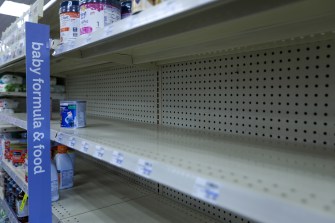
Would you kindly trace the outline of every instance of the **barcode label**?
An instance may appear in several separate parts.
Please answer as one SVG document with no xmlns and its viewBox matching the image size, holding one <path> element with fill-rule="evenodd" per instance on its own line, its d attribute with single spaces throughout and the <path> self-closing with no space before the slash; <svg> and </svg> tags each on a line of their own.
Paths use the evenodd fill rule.
<svg viewBox="0 0 335 223">
<path fill-rule="evenodd" d="M 70 137 L 68 142 L 68 146 L 72 148 L 73 148 L 76 142 L 76 139 L 74 137 Z"/>
<path fill-rule="evenodd" d="M 194 185 L 194 196 L 198 197 L 208 202 L 213 203 L 215 204 L 220 194 L 220 188 L 219 184 L 207 180 L 202 178 L 197 178 Z"/>
<path fill-rule="evenodd" d="M 138 162 L 137 168 L 137 172 L 138 174 L 143 176 L 145 177 L 149 177 L 151 175 L 153 168 L 153 164 L 151 162 L 140 159 Z"/>
<path fill-rule="evenodd" d="M 87 153 L 88 152 L 89 144 L 87 142 L 83 141 L 82 143 L 81 150 L 82 152 Z"/>
<path fill-rule="evenodd" d="M 96 146 L 96 149 L 94 153 L 94 157 L 101 159 L 103 158 L 105 152 L 104 148 L 103 148 L 100 146 Z"/>
<path fill-rule="evenodd" d="M 111 163 L 117 166 L 121 167 L 123 163 L 124 159 L 124 155 L 121 152 L 115 151 L 112 154 Z"/>
<path fill-rule="evenodd" d="M 58 133 L 57 138 L 57 142 L 61 143 L 63 139 L 63 133 Z"/>
</svg>

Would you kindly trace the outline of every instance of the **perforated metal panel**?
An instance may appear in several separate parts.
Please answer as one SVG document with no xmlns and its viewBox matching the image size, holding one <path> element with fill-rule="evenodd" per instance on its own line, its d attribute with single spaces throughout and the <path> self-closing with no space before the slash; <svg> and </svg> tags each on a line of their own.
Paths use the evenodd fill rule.
<svg viewBox="0 0 335 223">
<path fill-rule="evenodd" d="M 219 207 L 212 205 L 183 193 L 175 190 L 169 187 L 163 186 L 161 188 L 162 191 L 161 194 L 179 203 L 181 203 L 191 208 L 222 222 L 227 223 L 252 223 L 253 221 L 249 219 L 243 217 L 234 213 Z"/>
<path fill-rule="evenodd" d="M 124 178 L 128 181 L 136 184 L 143 188 L 145 188 L 150 191 L 157 193 L 162 196 L 174 201 L 180 203 L 189 208 L 193 209 L 206 215 L 220 222 L 229 223 L 252 223 L 253 221 L 251 220 L 219 207 L 210 204 L 183 193 L 172 188 L 157 183 L 148 179 L 132 173 L 123 169 L 118 168 L 109 164 L 98 160 L 86 155 L 77 153 L 82 159 L 86 159 L 90 161 L 95 163 L 103 169 L 108 170 L 114 174 L 118 175 Z"/>
<path fill-rule="evenodd" d="M 103 162 L 85 154 L 80 153 L 76 153 L 81 157 L 94 163 L 99 167 L 112 173 L 118 175 L 122 177 L 128 181 L 136 184 L 147 190 L 157 193 L 159 192 L 159 185 L 158 183 L 148 179 L 135 174 L 123 169 L 117 167 L 112 165 L 110 165 L 110 163 Z"/>
<path fill-rule="evenodd" d="M 162 66 L 162 125 L 194 129 L 198 129 L 229 134 L 254 137 L 313 145 L 335 151 L 335 96 L 333 92 L 335 82 L 334 67 L 333 63 L 335 46 L 334 41 L 323 41 L 309 44 L 277 48 L 246 53 L 242 53 L 170 64 Z"/>
<path fill-rule="evenodd" d="M 67 98 L 78 100 L 87 100 L 87 113 L 95 116 L 116 118 L 126 120 L 150 123 L 156 123 L 157 119 L 156 115 L 157 109 L 157 88 L 157 70 L 140 69 L 133 67 L 111 67 L 110 69 L 101 71 L 88 72 L 83 75 L 67 75 Z"/>
<path fill-rule="evenodd" d="M 108 70 L 103 70 L 77 75 L 68 75 L 67 91 L 70 98 L 88 100 L 87 112 L 92 115 L 178 127 L 239 136 L 243 138 L 255 138 L 314 146 L 313 149 L 335 151 L 335 102 L 334 90 L 335 80 L 333 59 L 335 46 L 334 40 L 323 40 L 312 43 L 287 46 L 256 51 L 204 58 L 162 65 L 158 76 L 157 71 L 138 67 L 113 67 Z M 152 191 L 159 190 L 162 195 L 205 213 L 218 220 L 225 222 L 248 222 L 249 220 L 227 211 L 208 204 L 168 187 L 163 186 L 122 170 L 118 173 Z M 305 203 L 310 199 L 315 203 L 320 202 L 313 191 L 298 191 L 294 188 L 281 185 L 282 181 L 269 177 L 269 181 L 263 181 L 257 178 L 238 174 L 243 163 L 234 172 L 226 173 L 226 179 L 265 191 L 285 197 Z M 296 166 L 307 172 L 313 172 L 313 168 L 326 170 L 330 172 L 333 167 L 329 162 L 300 162 L 299 157 L 289 154 L 273 153 L 269 147 L 269 153 L 258 154 L 253 151 L 243 151 L 246 156 L 266 158 L 272 163 L 286 163 L 281 160 L 286 160 L 287 166 Z M 327 197 L 323 209 L 328 211 L 332 209 Z M 260 174 L 266 173 L 266 168 L 260 164 Z M 221 170 L 213 172 L 214 176 L 227 170 Z M 286 168 L 283 164 L 280 168 Z M 285 149 L 294 148 L 290 146 Z"/>
</svg>

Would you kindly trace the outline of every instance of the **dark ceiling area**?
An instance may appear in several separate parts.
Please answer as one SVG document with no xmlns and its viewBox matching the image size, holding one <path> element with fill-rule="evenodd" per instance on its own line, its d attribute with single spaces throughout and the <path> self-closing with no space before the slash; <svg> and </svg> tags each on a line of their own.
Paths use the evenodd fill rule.
<svg viewBox="0 0 335 223">
<path fill-rule="evenodd" d="M 2 32 L 14 22 L 17 18 L 17 17 L 5 15 L 4 14 L 0 14 L 0 36 L 2 36 Z M 20 3 L 29 4 L 29 5 L 33 4 L 36 0 L 10 0 L 12 1 Z M 0 0 L 0 6 L 2 5 L 5 0 Z M 51 0 L 44 0 L 44 4 L 45 4 Z"/>
</svg>

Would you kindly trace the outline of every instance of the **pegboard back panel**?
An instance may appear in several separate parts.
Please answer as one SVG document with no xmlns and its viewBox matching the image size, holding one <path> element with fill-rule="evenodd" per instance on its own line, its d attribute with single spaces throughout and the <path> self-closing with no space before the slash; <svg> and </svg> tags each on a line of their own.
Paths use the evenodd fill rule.
<svg viewBox="0 0 335 223">
<path fill-rule="evenodd" d="M 114 166 L 109 163 L 104 162 L 95 158 L 82 153 L 76 153 L 84 160 L 89 160 L 89 161 L 94 163 L 102 169 L 107 171 L 113 174 L 120 176 L 129 182 L 131 182 L 138 185 L 146 190 L 148 190 L 152 192 L 157 193 L 159 192 L 159 185 L 158 183 L 144 177 L 142 177 L 134 173 L 128 171 L 124 169 Z"/>
<path fill-rule="evenodd" d="M 138 185 L 139 190 L 147 190 L 161 196 L 169 199 L 173 201 L 181 204 L 187 208 L 189 208 L 208 216 L 213 219 L 219 222 L 228 223 L 253 223 L 253 221 L 223 208 L 219 207 L 213 205 L 176 190 L 172 188 L 158 183 L 146 178 L 130 172 L 121 168 L 113 166 L 108 163 L 103 162 L 85 154 L 81 153 L 76 154 L 84 160 L 88 160 L 94 163 L 102 169 L 107 171 L 111 173 L 122 177 L 128 182 Z"/>
<path fill-rule="evenodd" d="M 161 69 L 162 89 L 161 96 L 162 125 L 218 132 L 227 134 L 283 141 L 315 146 L 325 149 L 335 151 L 335 96 L 334 92 L 335 82 L 335 66 L 333 62 L 335 54 L 335 40 L 328 40 L 313 43 L 221 56 L 163 65 Z"/>
<path fill-rule="evenodd" d="M 228 210 L 213 205 L 200 200 L 188 195 L 169 187 L 165 186 L 161 186 L 160 188 L 162 196 L 168 197 L 168 198 L 191 208 L 219 221 L 225 223 L 253 223 L 255 222 L 251 220 L 240 215 L 238 215 Z"/>
<path fill-rule="evenodd" d="M 67 75 L 67 99 L 83 100 L 87 100 L 87 114 L 100 117 L 115 118 L 126 120 L 142 122 L 156 124 L 157 120 L 157 71 L 143 68 L 127 67 L 121 66 L 123 67 L 112 67 L 108 69 L 100 70 L 93 72 L 89 72 L 79 75 Z"/>
</svg>

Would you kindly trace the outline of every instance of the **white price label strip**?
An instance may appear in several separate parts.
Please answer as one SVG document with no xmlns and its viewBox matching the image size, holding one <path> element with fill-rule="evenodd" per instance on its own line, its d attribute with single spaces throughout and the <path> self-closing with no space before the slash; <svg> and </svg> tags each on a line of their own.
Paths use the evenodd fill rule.
<svg viewBox="0 0 335 223">
<path fill-rule="evenodd" d="M 151 175 L 153 168 L 153 164 L 150 162 L 140 159 L 139 159 L 137 167 L 137 172 L 138 174 L 143 176 L 145 177 L 149 177 Z"/>
<path fill-rule="evenodd" d="M 111 163 L 117 166 L 121 167 L 123 163 L 124 159 L 124 155 L 120 152 L 116 151 L 113 151 L 111 161 Z"/>
<path fill-rule="evenodd" d="M 63 137 L 63 133 L 58 133 L 57 138 L 57 140 L 60 144 L 62 141 Z"/>
<path fill-rule="evenodd" d="M 103 148 L 100 146 L 96 146 L 96 151 L 95 149 L 94 157 L 101 159 L 103 158 L 105 152 L 104 148 Z"/>
<path fill-rule="evenodd" d="M 82 152 L 87 153 L 88 152 L 89 144 L 87 142 L 83 141 L 82 143 L 81 150 Z"/>
<path fill-rule="evenodd" d="M 76 142 L 76 141 L 75 137 L 70 137 L 68 142 L 68 146 L 72 148 L 73 148 Z"/>
<path fill-rule="evenodd" d="M 197 178 L 195 182 L 193 190 L 193 194 L 197 197 L 198 197 L 208 202 L 213 203 L 215 204 L 217 200 L 220 195 L 220 188 L 219 184 L 207 180 L 202 178 Z"/>
</svg>

